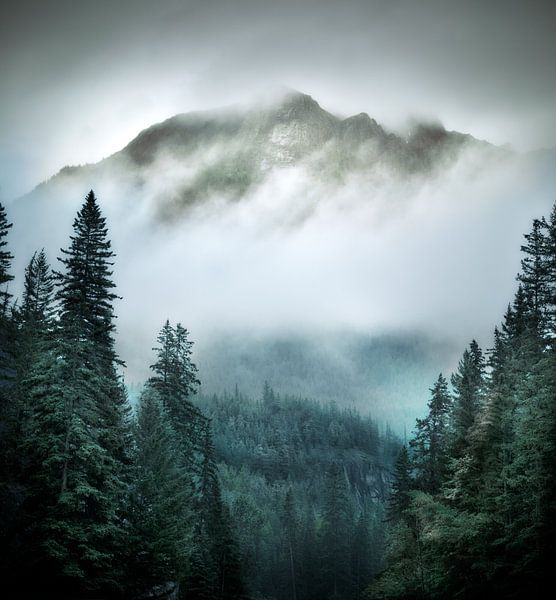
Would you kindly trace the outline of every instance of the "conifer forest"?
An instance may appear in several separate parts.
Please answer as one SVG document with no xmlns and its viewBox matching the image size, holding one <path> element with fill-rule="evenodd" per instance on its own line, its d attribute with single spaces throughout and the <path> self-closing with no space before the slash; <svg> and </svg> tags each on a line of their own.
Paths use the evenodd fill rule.
<svg viewBox="0 0 556 600">
<path fill-rule="evenodd" d="M 22 298 L 11 296 L 10 216 L 0 208 L 0 280 L 2 287 L 1 338 L 2 580 L 26 592 L 52 597 L 239 599 L 337 599 L 520 597 L 529 592 L 541 595 L 554 554 L 556 425 L 556 207 L 549 216 L 536 218 L 523 241 L 518 290 L 494 331 L 494 346 L 483 351 L 474 340 L 464 349 L 456 371 L 431 382 L 429 405 L 407 442 L 353 410 L 282 394 L 263 381 L 259 395 L 250 399 L 237 389 L 207 397 L 196 393 L 199 385 L 193 342 L 184 324 L 163 322 L 152 349 L 151 373 L 134 405 L 130 401 L 121 374 L 125 359 L 116 353 L 114 302 L 118 295 L 112 271 L 115 258 L 106 221 L 94 192 L 90 191 L 76 217 L 66 245 L 53 266 L 43 250 L 37 249 L 25 269 Z"/>
<path fill-rule="evenodd" d="M 556 541 L 556 0 L 2 0 L 0 19 L 0 600 L 543 600 L 553 594 Z"/>
</svg>

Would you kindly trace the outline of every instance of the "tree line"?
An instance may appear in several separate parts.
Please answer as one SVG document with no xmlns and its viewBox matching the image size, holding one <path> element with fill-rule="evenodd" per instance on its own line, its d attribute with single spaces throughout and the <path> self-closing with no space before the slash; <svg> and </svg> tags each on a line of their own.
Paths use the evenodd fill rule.
<svg viewBox="0 0 556 600">
<path fill-rule="evenodd" d="M 373 419 L 348 408 L 278 393 L 267 383 L 259 397 L 254 399 L 245 395 L 239 390 L 209 397 L 199 396 L 195 401 L 212 421 L 215 449 L 224 499 L 229 508 L 240 549 L 243 571 L 250 596 L 254 599 L 301 600 L 336 598 L 359 600 L 375 574 L 383 567 L 384 524 L 392 467 L 400 446 L 399 438 L 387 428 L 381 430 Z"/>
<path fill-rule="evenodd" d="M 521 247 L 523 255 L 516 294 L 500 325 L 494 329 L 494 345 L 484 354 L 475 340 L 465 351 L 449 383 L 441 373 L 431 389 L 427 416 L 417 420 L 413 437 L 397 457 L 388 514 L 389 524 L 386 554 L 387 567 L 366 591 L 366 598 L 402 599 L 503 598 L 540 597 L 549 583 L 551 562 L 555 556 L 556 504 L 556 204 L 549 217 L 535 220 Z"/>
<path fill-rule="evenodd" d="M 0 204 L 0 539 L 2 579 L 7 590 L 11 585 L 23 596 L 39 589 L 42 596 L 77 597 L 91 595 L 107 597 L 215 599 L 245 599 L 238 547 L 220 489 L 210 422 L 191 401 L 199 384 L 188 332 L 181 324 L 165 323 L 156 341 L 152 375 L 144 387 L 136 410 L 132 412 L 121 374 L 123 362 L 116 352 L 114 303 L 118 298 L 112 276 L 114 256 L 105 220 L 92 190 L 77 213 L 67 248 L 61 250 L 57 271 L 50 268 L 44 249 L 36 252 L 25 269 L 22 300 L 16 302 L 10 292 L 12 255 L 7 242 L 12 225 Z"/>
</svg>

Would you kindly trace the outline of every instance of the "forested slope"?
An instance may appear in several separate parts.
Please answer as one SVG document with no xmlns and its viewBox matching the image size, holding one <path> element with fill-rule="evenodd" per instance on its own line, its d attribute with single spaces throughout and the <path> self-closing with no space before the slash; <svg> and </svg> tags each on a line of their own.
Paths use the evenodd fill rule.
<svg viewBox="0 0 556 600">
<path fill-rule="evenodd" d="M 523 254 L 518 289 L 499 326 L 494 329 L 494 345 L 485 355 L 474 340 L 464 352 L 457 370 L 451 377 L 451 391 L 447 379 L 440 375 L 432 388 L 427 415 L 417 421 L 414 436 L 398 456 L 389 513 L 390 523 L 387 546 L 387 568 L 368 589 L 367 598 L 511 598 L 542 597 L 549 585 L 555 552 L 556 506 L 556 204 L 549 218 L 536 219 L 521 248 Z"/>
<path fill-rule="evenodd" d="M 382 564 L 385 506 L 389 491 L 393 459 L 399 449 L 400 441 L 388 431 L 382 432 L 374 421 L 353 411 L 300 398 L 278 395 L 267 383 L 259 400 L 249 399 L 238 392 L 220 397 L 198 398 L 196 404 L 211 421 L 224 498 L 228 504 L 240 544 L 244 570 L 254 597 L 277 598 L 358 598 Z"/>
</svg>

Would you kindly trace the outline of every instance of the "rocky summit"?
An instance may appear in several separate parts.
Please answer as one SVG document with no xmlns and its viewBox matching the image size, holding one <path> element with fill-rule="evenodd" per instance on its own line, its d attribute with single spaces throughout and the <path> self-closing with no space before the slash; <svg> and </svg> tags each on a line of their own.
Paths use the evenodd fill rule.
<svg viewBox="0 0 556 600">
<path fill-rule="evenodd" d="M 48 190 L 57 185 L 63 191 L 74 182 L 86 187 L 108 181 L 119 189 L 134 187 L 150 194 L 160 217 L 175 215 L 215 197 L 230 201 L 238 201 L 255 189 L 278 169 L 300 168 L 315 188 L 322 185 L 340 187 L 353 175 L 369 179 L 393 175 L 398 179 L 419 177 L 446 169 L 458 159 L 464 150 L 471 147 L 490 153 L 501 153 L 500 149 L 461 133 L 448 131 L 440 125 L 418 124 L 406 138 L 387 131 L 365 112 L 342 119 L 325 110 L 310 95 L 290 91 L 275 102 L 249 108 L 236 108 L 179 114 L 143 130 L 123 149 L 96 164 L 64 168 L 45 185 Z M 149 191 L 153 181 L 157 181 L 156 190 Z"/>
</svg>

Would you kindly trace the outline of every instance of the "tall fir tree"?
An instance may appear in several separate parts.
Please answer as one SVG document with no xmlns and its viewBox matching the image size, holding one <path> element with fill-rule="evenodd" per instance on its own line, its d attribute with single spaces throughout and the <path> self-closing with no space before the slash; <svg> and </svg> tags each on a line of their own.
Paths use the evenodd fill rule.
<svg viewBox="0 0 556 600">
<path fill-rule="evenodd" d="M 197 532 L 196 536 L 203 545 L 195 550 L 189 580 L 185 582 L 190 591 L 189 596 L 194 600 L 209 598 L 216 600 L 244 600 L 246 593 L 242 577 L 240 555 L 233 533 L 229 511 L 222 499 L 214 453 L 210 424 L 205 422 L 203 433 L 202 460 L 200 476 Z"/>
<path fill-rule="evenodd" d="M 322 517 L 323 522 L 321 532 L 322 563 L 321 580 L 323 597 L 338 599 L 351 596 L 353 589 L 353 583 L 351 569 L 350 550 L 354 526 L 352 510 L 349 500 L 346 477 L 344 470 L 340 465 L 333 463 L 327 474 L 327 484 Z"/>
<path fill-rule="evenodd" d="M 399 520 L 404 512 L 409 506 L 410 502 L 409 493 L 414 487 L 414 483 L 411 474 L 411 465 L 408 452 L 407 447 L 403 446 L 400 450 L 396 459 L 390 497 L 388 505 L 388 520 L 393 521 Z"/>
<path fill-rule="evenodd" d="M 63 256 L 58 260 L 65 268 L 65 272 L 57 273 L 58 283 L 57 298 L 61 306 L 60 322 L 66 337 L 83 336 L 95 346 L 97 356 L 111 365 L 116 359 L 113 333 L 115 329 L 113 301 L 119 298 L 114 292 L 115 284 L 112 279 L 112 268 L 115 255 L 111 248 L 105 218 L 101 212 L 94 192 L 90 190 L 73 223 L 74 235 L 70 237 L 70 248 L 61 250 Z"/>
<path fill-rule="evenodd" d="M 179 435 L 184 454 L 189 462 L 189 467 L 193 472 L 196 468 L 197 462 L 196 458 L 201 450 L 203 431 L 206 421 L 199 409 L 192 404 L 191 398 L 195 393 L 200 382 L 197 377 L 197 368 L 191 359 L 193 343 L 188 339 L 188 332 L 179 322 L 174 328 L 167 319 L 157 338 L 158 346 L 152 349 L 156 352 L 156 361 L 151 367 L 153 374 L 149 379 L 148 384 L 156 390 L 166 407 L 174 428 Z"/>
<path fill-rule="evenodd" d="M 540 333 L 545 331 L 548 324 L 547 303 L 549 296 L 549 263 L 546 251 L 546 231 L 548 227 L 544 219 L 534 219 L 531 232 L 524 235 L 525 243 L 520 247 L 524 256 L 521 261 L 521 270 L 517 277 L 530 304 L 530 327 L 538 329 Z"/>
<path fill-rule="evenodd" d="M 289 487 L 285 497 L 281 516 L 281 520 L 284 537 L 283 543 L 284 549 L 286 581 L 285 597 L 289 597 L 293 600 L 297 600 L 298 596 L 298 573 L 299 569 L 298 544 L 297 534 L 298 528 L 298 522 L 293 492 Z"/>
<path fill-rule="evenodd" d="M 194 491 L 191 479 L 184 469 L 180 446 L 166 411 L 156 391 L 147 385 L 140 397 L 134 429 L 135 446 L 133 472 L 130 497 L 130 505 L 127 511 L 131 544 L 130 587 L 140 593 L 145 593 L 167 582 L 173 582 L 177 586 L 187 575 L 193 540 L 193 503 Z"/>
<path fill-rule="evenodd" d="M 469 433 L 481 405 L 485 385 L 484 374 L 484 359 L 477 343 L 474 339 L 465 351 L 459 363 L 457 371 L 452 376 L 451 381 L 454 392 L 454 398 L 450 414 L 451 444 L 451 455 L 456 458 L 463 457 L 469 443 Z"/>
<path fill-rule="evenodd" d="M 10 565 L 11 545 L 14 521 L 21 499 L 21 492 L 18 480 L 18 465 L 19 459 L 17 455 L 18 435 L 18 419 L 19 405 L 14 385 L 16 370 L 15 346 L 17 339 L 16 326 L 10 310 L 11 295 L 8 286 L 13 279 L 11 272 L 11 264 L 13 257 L 9 250 L 7 237 L 12 225 L 8 220 L 4 206 L 0 203 L 0 504 L 3 508 L 0 512 L 0 565 Z"/>
<path fill-rule="evenodd" d="M 4 207 L 0 202 L 0 314 L 6 315 L 11 295 L 8 290 L 8 283 L 13 280 L 13 276 L 10 271 L 13 256 L 7 248 L 7 235 L 13 224 L 8 221 L 7 215 Z"/>
<path fill-rule="evenodd" d="M 76 589 L 113 590 L 121 586 L 124 546 L 122 511 L 127 484 L 130 438 L 127 399 L 116 370 L 117 358 L 114 349 L 113 301 L 116 297 L 111 276 L 112 256 L 104 219 L 91 190 L 77 215 L 69 250 L 62 250 L 65 272 L 57 274 L 57 298 L 60 307 L 58 327 L 24 380 L 32 407 L 26 439 L 31 457 L 28 477 L 32 484 L 31 504 L 36 512 L 38 548 L 37 559 L 44 584 L 58 585 L 62 582 Z M 26 292 L 26 303 L 29 309 L 36 304 L 31 284 Z"/>
<path fill-rule="evenodd" d="M 451 403 L 451 398 L 448 391 L 448 383 L 441 373 L 431 390 L 431 397 L 428 403 L 429 413 L 425 419 L 417 419 L 416 430 L 414 437 L 409 443 L 412 450 L 412 461 L 416 474 L 416 484 L 424 491 L 431 494 L 438 494 L 446 477 L 448 460 L 447 447 L 447 417 Z"/>
</svg>

